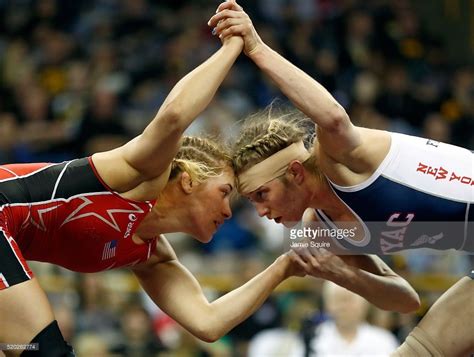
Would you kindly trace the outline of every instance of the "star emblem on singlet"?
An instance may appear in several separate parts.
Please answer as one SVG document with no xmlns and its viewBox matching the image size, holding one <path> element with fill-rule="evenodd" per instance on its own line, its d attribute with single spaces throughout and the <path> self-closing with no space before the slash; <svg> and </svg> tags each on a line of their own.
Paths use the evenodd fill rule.
<svg viewBox="0 0 474 357">
<path fill-rule="evenodd" d="M 47 207 L 43 209 L 39 209 L 36 211 L 37 217 L 38 215 L 38 220 L 35 220 L 34 216 L 29 214 L 29 222 L 34 226 L 40 230 L 45 232 L 46 230 L 47 232 L 47 228 L 45 224 L 43 216 L 44 214 L 53 210 L 60 206 L 59 204 L 55 204 L 57 205 L 51 207 Z"/>
<path fill-rule="evenodd" d="M 114 214 L 120 213 L 137 214 L 145 213 L 140 207 L 130 202 L 126 202 L 131 206 L 132 209 L 119 209 L 104 207 L 103 200 L 103 196 L 101 202 L 97 202 L 100 200 L 96 197 L 92 195 L 90 196 L 83 196 L 76 198 L 83 201 L 63 222 L 60 227 L 61 227 L 72 221 L 82 219 L 88 217 L 93 216 L 120 233 L 120 228 L 114 216 Z"/>
</svg>

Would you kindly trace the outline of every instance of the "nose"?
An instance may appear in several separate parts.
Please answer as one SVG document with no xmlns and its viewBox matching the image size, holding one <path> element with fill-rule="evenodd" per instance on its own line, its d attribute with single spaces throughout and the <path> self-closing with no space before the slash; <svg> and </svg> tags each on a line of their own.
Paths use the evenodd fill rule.
<svg viewBox="0 0 474 357">
<path fill-rule="evenodd" d="M 256 205 L 255 203 L 255 207 L 257 211 L 259 216 L 262 217 L 268 215 L 269 211 L 270 210 L 266 207 L 257 203 Z"/>
<path fill-rule="evenodd" d="M 224 219 L 230 219 L 232 216 L 232 211 L 231 209 L 229 200 L 225 200 L 224 207 L 223 211 Z"/>
</svg>

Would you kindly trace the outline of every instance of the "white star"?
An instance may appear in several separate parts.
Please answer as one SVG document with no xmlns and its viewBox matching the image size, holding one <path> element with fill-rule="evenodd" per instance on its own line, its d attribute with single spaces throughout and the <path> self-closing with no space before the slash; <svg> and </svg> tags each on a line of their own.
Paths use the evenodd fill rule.
<svg viewBox="0 0 474 357">
<path fill-rule="evenodd" d="M 69 222 L 83 218 L 93 216 L 99 219 L 120 233 L 120 228 L 117 223 L 113 214 L 118 213 L 136 213 L 140 214 L 144 212 L 140 207 L 130 202 L 127 203 L 134 208 L 133 210 L 119 209 L 107 209 L 106 211 L 110 220 L 94 211 L 87 212 L 82 214 L 79 214 L 85 207 L 95 203 L 88 198 L 84 196 L 77 198 L 80 199 L 84 202 L 66 218 L 60 227 L 61 227 Z M 98 206 L 93 208 L 97 209 L 102 207 Z"/>
<path fill-rule="evenodd" d="M 43 214 L 53 210 L 60 206 L 61 205 L 58 205 L 50 207 L 44 209 L 40 209 L 37 211 L 39 218 L 39 222 L 36 222 L 33 217 L 32 215 L 30 219 L 31 224 L 38 228 L 39 230 L 43 231 L 47 231 L 47 229 L 44 222 L 43 215 Z M 22 225 L 23 226 L 24 222 Z"/>
</svg>

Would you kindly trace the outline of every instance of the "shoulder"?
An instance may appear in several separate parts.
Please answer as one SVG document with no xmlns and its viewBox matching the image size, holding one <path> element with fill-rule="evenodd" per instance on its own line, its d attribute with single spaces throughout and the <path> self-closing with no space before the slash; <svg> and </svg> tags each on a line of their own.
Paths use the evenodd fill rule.
<svg viewBox="0 0 474 357">
<path fill-rule="evenodd" d="M 97 176 L 112 190 L 119 193 L 126 198 L 139 201 L 145 201 L 154 200 L 167 184 L 171 168 L 171 164 L 160 175 L 152 177 L 146 177 L 124 160 L 122 151 L 122 147 L 107 152 L 97 153 L 91 156 L 91 161 L 95 169 Z"/>
<path fill-rule="evenodd" d="M 381 164 L 390 151 L 392 140 L 391 132 L 357 127 L 355 129 L 359 134 L 360 139 L 357 146 L 341 155 L 335 156 L 323 148 L 323 143 L 318 144 L 321 149 L 315 148 L 319 154 L 319 163 L 322 171 L 329 179 L 332 182 L 342 186 L 352 186 L 364 181 L 372 175 Z"/>
<path fill-rule="evenodd" d="M 305 210 L 302 218 L 303 224 L 310 223 L 318 220 L 315 212 L 313 208 L 310 207 Z"/>
</svg>

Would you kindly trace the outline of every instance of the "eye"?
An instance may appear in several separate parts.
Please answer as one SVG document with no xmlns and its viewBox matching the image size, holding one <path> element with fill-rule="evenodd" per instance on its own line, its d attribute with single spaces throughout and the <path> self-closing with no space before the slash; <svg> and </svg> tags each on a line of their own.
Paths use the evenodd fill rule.
<svg viewBox="0 0 474 357">
<path fill-rule="evenodd" d="M 258 191 L 256 194 L 256 199 L 259 201 L 265 200 L 267 196 L 267 192 L 265 191 Z"/>
</svg>

